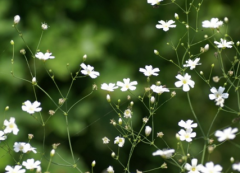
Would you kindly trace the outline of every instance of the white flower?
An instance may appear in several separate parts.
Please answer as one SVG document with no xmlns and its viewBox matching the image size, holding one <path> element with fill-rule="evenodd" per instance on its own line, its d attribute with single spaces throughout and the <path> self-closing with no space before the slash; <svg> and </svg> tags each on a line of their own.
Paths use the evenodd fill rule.
<svg viewBox="0 0 240 173">
<path fill-rule="evenodd" d="M 19 130 L 16 124 L 15 123 L 15 118 L 11 117 L 9 121 L 8 120 L 4 120 L 4 127 L 5 125 L 4 133 L 9 133 L 13 132 L 14 135 L 17 135 Z"/>
<path fill-rule="evenodd" d="M 43 30 L 47 30 L 48 29 L 48 25 L 46 23 L 42 23 L 41 27 Z"/>
<path fill-rule="evenodd" d="M 222 25 L 223 25 L 223 23 L 221 20 L 220 22 L 218 18 L 212 18 L 211 21 L 206 20 L 202 22 L 202 27 L 207 28 L 217 28 Z"/>
<path fill-rule="evenodd" d="M 156 28 L 161 29 L 165 30 L 163 31 L 168 31 L 170 27 L 171 28 L 175 28 L 176 26 L 177 25 L 172 25 L 176 22 L 172 20 L 170 20 L 166 22 L 162 20 L 157 22 L 161 23 L 159 24 L 158 25 L 157 23 Z"/>
<path fill-rule="evenodd" d="M 32 80 L 32 84 L 36 85 L 37 84 L 36 77 L 33 77 Z"/>
<path fill-rule="evenodd" d="M 117 136 L 115 139 L 114 144 L 118 144 L 119 147 L 123 147 L 123 146 L 125 142 L 125 138 L 124 138 Z"/>
<path fill-rule="evenodd" d="M 111 166 L 110 165 L 107 169 L 107 172 L 110 173 L 114 173 L 113 167 Z"/>
<path fill-rule="evenodd" d="M 131 118 L 132 113 L 130 109 L 126 109 L 124 112 L 124 117 L 127 118 Z"/>
<path fill-rule="evenodd" d="M 198 160 L 194 158 L 194 159 L 191 160 L 191 165 L 188 163 L 186 163 L 184 167 L 187 171 L 188 169 L 188 173 L 200 173 L 200 171 L 203 166 L 201 164 L 197 165 Z"/>
<path fill-rule="evenodd" d="M 23 161 L 22 165 L 26 167 L 26 169 L 31 169 L 29 170 L 36 169 L 40 166 L 41 162 L 37 160 L 38 161 L 34 161 L 34 159 L 28 159 L 27 161 Z"/>
<path fill-rule="evenodd" d="M 204 47 L 204 52 L 208 51 L 209 49 L 209 44 L 206 44 Z"/>
<path fill-rule="evenodd" d="M 17 15 L 15 16 L 14 17 L 14 24 L 18 24 L 20 21 L 20 17 L 21 16 Z"/>
<path fill-rule="evenodd" d="M 41 52 L 39 52 L 35 54 L 35 57 L 41 60 L 44 60 L 45 61 L 49 59 L 54 59 L 55 57 L 50 55 L 52 55 L 52 53 L 48 52 L 45 53 L 45 54 Z"/>
<path fill-rule="evenodd" d="M 240 173 L 240 163 L 236 163 L 232 165 L 232 169 L 235 170 L 239 171 Z"/>
<path fill-rule="evenodd" d="M 228 42 L 224 39 L 222 39 L 221 37 L 220 42 L 214 41 L 214 42 L 217 46 L 219 48 L 224 48 L 222 49 L 227 48 L 232 48 L 232 46 L 230 45 L 234 44 L 232 41 Z"/>
<path fill-rule="evenodd" d="M 147 4 L 148 3 L 152 5 L 159 5 L 161 1 L 164 1 L 162 0 L 147 0 Z"/>
<path fill-rule="evenodd" d="M 21 142 L 15 142 L 13 148 L 14 146 L 14 151 L 17 152 L 22 151 L 20 152 L 26 153 L 32 151 L 33 153 L 37 153 L 36 150 L 36 148 L 32 147 L 29 143 Z"/>
<path fill-rule="evenodd" d="M 187 120 L 185 123 L 182 119 L 178 124 L 179 126 L 184 128 L 187 129 L 196 128 L 197 127 L 197 123 L 193 123 L 193 120 Z"/>
<path fill-rule="evenodd" d="M 227 140 L 234 139 L 236 135 L 234 134 L 239 131 L 238 130 L 237 128 L 233 128 L 229 127 L 230 128 L 227 128 L 222 131 L 217 130 L 215 133 L 215 136 L 218 137 L 218 141 L 221 142 Z"/>
<path fill-rule="evenodd" d="M 12 167 L 8 165 L 5 167 L 5 170 L 8 171 L 4 173 L 25 173 L 26 170 L 24 169 L 20 169 L 23 167 L 19 165 L 14 166 L 16 167 Z"/>
<path fill-rule="evenodd" d="M 94 67 L 90 66 L 91 65 L 86 65 L 83 63 L 82 62 L 80 66 L 84 69 L 80 71 L 82 72 L 81 73 L 85 75 L 88 75 L 92 78 L 98 78 L 96 77 L 100 75 L 99 72 L 94 71 Z"/>
<path fill-rule="evenodd" d="M 151 134 L 152 128 L 149 126 L 145 126 L 145 135 L 148 136 Z"/>
<path fill-rule="evenodd" d="M 201 65 L 201 63 L 199 63 L 200 58 L 197 58 L 193 61 L 190 59 L 185 62 L 188 64 L 184 64 L 183 67 L 190 67 L 190 71 L 191 70 L 195 69 L 196 65 Z"/>
<path fill-rule="evenodd" d="M 132 85 L 137 85 L 138 84 L 137 81 L 130 82 L 130 79 L 128 78 L 124 79 L 126 78 L 123 79 L 124 83 L 119 81 L 117 83 L 118 86 L 123 88 L 121 88 L 121 91 L 127 91 L 128 89 L 131 90 L 135 90 L 136 88 L 137 87 Z"/>
<path fill-rule="evenodd" d="M 184 130 L 182 129 L 178 132 L 179 136 L 179 137 L 181 141 L 185 141 L 186 139 L 187 142 L 191 142 L 192 140 L 192 138 L 196 137 L 196 133 L 191 131 L 193 130 L 192 129 L 188 129 Z"/>
<path fill-rule="evenodd" d="M 103 143 L 104 144 L 108 144 L 110 140 L 106 137 L 104 137 L 103 139 L 102 137 Z"/>
<path fill-rule="evenodd" d="M 211 94 L 209 94 L 209 99 L 212 100 L 219 98 L 227 99 L 229 95 L 228 93 L 223 93 L 225 89 L 225 88 L 220 86 L 218 90 L 214 87 L 213 87 L 209 90 L 213 93 Z"/>
<path fill-rule="evenodd" d="M 158 76 L 158 73 L 156 73 L 160 71 L 159 68 L 153 68 L 150 64 L 149 66 L 147 65 L 146 64 L 145 69 L 144 68 L 140 68 L 139 71 L 144 73 L 145 76 L 152 76 L 150 75 Z"/>
<path fill-rule="evenodd" d="M 204 173 L 221 173 L 222 169 L 223 168 L 219 165 L 216 165 L 214 166 L 213 162 L 207 162 L 205 167 L 203 166 L 202 165 L 201 172 Z"/>
<path fill-rule="evenodd" d="M 110 84 L 103 83 L 102 85 L 101 83 L 101 89 L 103 90 L 110 91 L 110 92 L 115 90 L 113 89 L 117 89 L 119 87 L 114 85 L 116 84 L 112 83 L 108 83 Z"/>
<path fill-rule="evenodd" d="M 22 108 L 22 110 L 28 112 L 30 114 L 34 114 L 35 112 L 39 112 L 43 109 L 40 107 L 39 107 L 41 103 L 37 101 L 34 101 L 33 104 L 28 100 L 24 102 Z"/>
<path fill-rule="evenodd" d="M 164 92 L 169 92 L 169 89 L 166 88 L 160 85 L 161 86 L 154 85 L 154 84 L 150 87 L 153 91 L 154 92 L 159 94 L 159 95 L 163 93 Z"/>
<path fill-rule="evenodd" d="M 219 97 L 215 99 L 216 105 L 222 107 L 224 106 L 224 102 L 225 100 L 221 97 Z"/>
<path fill-rule="evenodd" d="M 153 153 L 153 156 L 159 155 L 165 159 L 171 158 L 173 153 L 176 151 L 173 149 L 164 149 L 162 150 L 157 150 L 157 151 Z"/>
<path fill-rule="evenodd" d="M 7 137 L 4 132 L 0 130 L 0 141 L 2 141 L 6 139 Z"/>
<path fill-rule="evenodd" d="M 183 91 L 187 92 L 187 91 L 191 90 L 190 89 L 189 85 L 190 86 L 193 88 L 195 84 L 195 82 L 191 80 L 191 76 L 187 73 L 183 76 L 179 74 L 175 77 L 180 80 L 176 82 L 175 81 L 175 86 L 178 87 L 182 87 L 183 85 Z"/>
</svg>

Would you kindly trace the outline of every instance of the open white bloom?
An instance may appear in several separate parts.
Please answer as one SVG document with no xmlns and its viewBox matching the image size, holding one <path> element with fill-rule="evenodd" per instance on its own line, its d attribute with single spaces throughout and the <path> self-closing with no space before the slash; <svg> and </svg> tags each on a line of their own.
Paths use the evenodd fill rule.
<svg viewBox="0 0 240 173">
<path fill-rule="evenodd" d="M 26 170 L 24 169 L 20 169 L 23 167 L 19 165 L 14 166 L 16 167 L 12 167 L 8 165 L 5 167 L 5 171 L 8 171 L 4 173 L 25 173 Z"/>
<path fill-rule="evenodd" d="M 212 18 L 210 21 L 206 20 L 202 22 L 202 27 L 207 28 L 218 28 L 218 27 L 223 25 L 223 23 L 221 20 L 220 22 L 218 18 Z"/>
<path fill-rule="evenodd" d="M 200 173 L 200 171 L 203 166 L 204 165 L 199 164 L 198 166 L 197 164 L 198 160 L 195 158 L 194 157 L 191 161 L 191 165 L 188 163 L 186 163 L 184 167 L 187 171 L 188 169 L 188 173 Z"/>
<path fill-rule="evenodd" d="M 163 93 L 164 92 L 169 92 L 169 89 L 166 88 L 160 85 L 161 86 L 154 85 L 154 84 L 150 87 L 153 91 L 154 92 L 159 94 L 159 95 Z"/>
<path fill-rule="evenodd" d="M 226 100 L 221 97 L 219 97 L 215 99 L 216 105 L 222 107 L 224 106 L 224 101 Z"/>
<path fill-rule="evenodd" d="M 18 24 L 20 21 L 20 16 L 19 15 L 15 15 L 14 18 L 14 24 Z"/>
<path fill-rule="evenodd" d="M 6 139 L 7 137 L 4 132 L 0 130 L 0 141 L 2 141 Z"/>
<path fill-rule="evenodd" d="M 127 118 L 131 118 L 132 112 L 130 109 L 126 109 L 124 112 L 124 117 Z"/>
<path fill-rule="evenodd" d="M 220 86 L 218 90 L 214 87 L 213 87 L 209 90 L 213 93 L 211 94 L 209 94 L 209 99 L 211 100 L 215 100 L 219 98 L 227 99 L 229 95 L 228 93 L 223 93 L 225 89 L 225 88 Z"/>
<path fill-rule="evenodd" d="M 102 137 L 103 143 L 104 144 L 108 144 L 110 140 L 106 137 L 104 137 L 103 139 Z"/>
<path fill-rule="evenodd" d="M 203 173 L 221 173 L 222 169 L 223 168 L 219 165 L 214 165 L 214 163 L 212 162 L 208 162 L 204 165 L 207 165 L 205 166 L 206 167 L 202 166 L 201 171 Z"/>
<path fill-rule="evenodd" d="M 196 128 L 197 127 L 197 123 L 193 123 L 193 120 L 187 120 L 185 123 L 182 119 L 178 124 L 179 126 L 184 128 L 187 129 Z"/>
<path fill-rule="evenodd" d="M 41 27 L 43 30 L 47 30 L 48 29 L 48 25 L 46 23 L 42 23 Z"/>
<path fill-rule="evenodd" d="M 116 84 L 112 83 L 108 83 L 110 84 L 104 83 L 102 84 L 101 85 L 101 89 L 103 90 L 110 91 L 110 92 L 115 91 L 113 90 L 118 88 L 119 87 L 114 85 Z"/>
<path fill-rule="evenodd" d="M 34 159 L 28 159 L 27 161 L 23 161 L 22 165 L 26 167 L 26 169 L 31 169 L 29 170 L 36 169 L 40 166 L 41 162 L 37 160 L 38 161 L 34 161 Z"/>
<path fill-rule="evenodd" d="M 8 122 L 8 120 L 4 120 L 4 127 L 5 125 L 4 133 L 9 133 L 13 132 L 14 135 L 17 135 L 19 130 L 16 124 L 15 123 L 15 118 L 13 117 L 12 116 Z"/>
<path fill-rule="evenodd" d="M 236 171 L 240 172 L 240 163 L 236 163 L 232 165 L 232 169 L 234 170 L 238 170 Z"/>
<path fill-rule="evenodd" d="M 178 132 L 179 136 L 179 137 L 181 141 L 185 141 L 186 139 L 187 142 L 191 142 L 192 140 L 192 138 L 196 137 L 196 132 L 192 132 L 192 129 L 188 129 L 184 130 L 182 129 Z"/>
<path fill-rule="evenodd" d="M 30 114 L 34 114 L 35 112 L 39 112 L 43 109 L 40 107 L 39 107 L 41 103 L 37 101 L 35 101 L 32 103 L 28 100 L 24 102 L 22 108 L 22 110 L 28 112 Z"/>
<path fill-rule="evenodd" d="M 189 85 L 190 86 L 193 88 L 195 84 L 195 82 L 191 80 L 191 76 L 187 73 L 183 76 L 179 74 L 175 77 L 180 80 L 176 82 L 175 81 L 175 86 L 178 87 L 182 87 L 183 85 L 183 91 L 187 92 L 187 91 L 191 90 L 190 89 Z"/>
<path fill-rule="evenodd" d="M 15 142 L 13 148 L 14 146 L 14 151 L 17 152 L 22 151 L 20 152 L 26 153 L 32 151 L 33 153 L 37 153 L 36 150 L 36 148 L 32 147 L 29 143 L 21 142 Z"/>
<path fill-rule="evenodd" d="M 113 167 L 111 166 L 110 165 L 107 169 L 107 173 L 114 173 Z"/>
<path fill-rule="evenodd" d="M 162 0 L 147 0 L 147 4 L 148 3 L 152 5 L 159 5 L 161 1 L 164 1 Z"/>
<path fill-rule="evenodd" d="M 151 134 L 152 128 L 149 126 L 145 126 L 145 135 L 148 136 Z"/>
<path fill-rule="evenodd" d="M 55 57 L 50 55 L 52 55 L 52 53 L 48 52 L 45 53 L 45 54 L 41 52 L 39 52 L 35 54 L 35 57 L 41 60 L 44 60 L 45 61 L 49 59 L 54 59 Z"/>
<path fill-rule="evenodd" d="M 218 48 L 223 48 L 221 49 L 228 48 L 232 48 L 231 44 L 232 45 L 235 44 L 231 41 L 227 42 L 226 40 L 221 38 L 220 41 L 221 42 L 214 41 L 215 45 L 216 44 Z"/>
<path fill-rule="evenodd" d="M 234 139 L 236 137 L 235 133 L 239 131 L 237 130 L 239 129 L 230 127 L 228 128 L 227 128 L 222 131 L 218 130 L 215 132 L 215 136 L 218 137 L 218 141 L 221 142 L 227 140 Z"/>
<path fill-rule="evenodd" d="M 176 151 L 173 149 L 164 149 L 162 150 L 158 150 L 153 153 L 153 156 L 159 155 L 165 159 L 171 158 L 173 153 Z"/>
<path fill-rule="evenodd" d="M 175 28 L 176 26 L 177 25 L 172 25 L 176 22 L 172 20 L 170 20 L 166 22 L 162 20 L 161 20 L 157 22 L 161 24 L 157 24 L 156 27 L 156 28 L 161 29 L 165 30 L 163 31 L 168 31 L 170 27 L 171 28 Z"/>
<path fill-rule="evenodd" d="M 200 59 L 201 58 L 195 58 L 197 59 L 193 60 L 190 59 L 185 62 L 188 64 L 184 64 L 183 67 L 190 67 L 190 70 L 192 70 L 196 68 L 196 65 L 201 65 L 201 63 L 199 63 Z"/>
<path fill-rule="evenodd" d="M 114 144 L 118 144 L 119 147 L 123 147 L 123 146 L 125 142 L 125 138 L 124 138 L 117 136 L 115 139 Z"/>
<path fill-rule="evenodd" d="M 124 79 L 126 78 L 123 79 L 124 83 L 119 81 L 117 83 L 118 86 L 123 88 L 121 88 L 121 91 L 127 91 L 128 89 L 131 90 L 135 90 L 136 88 L 136 86 L 133 86 L 138 84 L 137 81 L 130 82 L 130 79 L 128 78 Z"/>
<path fill-rule="evenodd" d="M 160 71 L 159 68 L 153 68 L 150 64 L 149 66 L 147 65 L 146 64 L 145 69 L 144 68 L 140 68 L 139 71 L 144 73 L 145 76 L 152 76 L 150 75 L 158 76 L 158 73 L 156 73 Z"/>
<path fill-rule="evenodd" d="M 91 65 L 86 65 L 83 63 L 80 64 L 81 68 L 83 68 L 83 70 L 81 70 L 81 73 L 85 75 L 88 75 L 92 78 L 97 78 L 98 75 L 99 77 L 100 73 L 95 71 L 94 72 L 94 67 L 90 66 Z"/>
</svg>

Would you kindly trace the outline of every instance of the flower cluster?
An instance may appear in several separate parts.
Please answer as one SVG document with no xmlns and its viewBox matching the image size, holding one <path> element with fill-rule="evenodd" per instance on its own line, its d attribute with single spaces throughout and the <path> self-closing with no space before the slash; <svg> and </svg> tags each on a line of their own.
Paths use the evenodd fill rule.
<svg viewBox="0 0 240 173">
<path fill-rule="evenodd" d="M 229 95 L 228 93 L 223 93 L 225 89 L 225 88 L 220 86 L 218 90 L 214 87 L 213 87 L 209 90 L 213 93 L 211 94 L 209 94 L 209 98 L 210 100 L 214 100 L 218 106 L 222 107 L 224 106 L 224 102 L 226 98 L 227 99 Z"/>
<path fill-rule="evenodd" d="M 179 138 L 181 141 L 185 141 L 190 142 L 192 141 L 192 138 L 196 137 L 196 133 L 195 131 L 194 133 L 192 128 L 196 128 L 197 127 L 197 123 L 193 123 L 193 120 L 187 120 L 185 123 L 182 119 L 178 124 L 179 126 L 185 128 L 183 129 L 182 129 L 178 132 Z"/>
</svg>

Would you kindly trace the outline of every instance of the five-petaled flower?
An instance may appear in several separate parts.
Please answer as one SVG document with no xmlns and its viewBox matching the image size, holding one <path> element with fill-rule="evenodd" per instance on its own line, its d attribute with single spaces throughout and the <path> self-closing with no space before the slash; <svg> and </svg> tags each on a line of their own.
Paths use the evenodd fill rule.
<svg viewBox="0 0 240 173">
<path fill-rule="evenodd" d="M 96 71 L 94 71 L 94 67 L 90 66 L 91 65 L 86 65 L 83 63 L 82 62 L 80 66 L 81 66 L 82 69 L 83 67 L 83 70 L 81 70 L 81 73 L 85 75 L 88 75 L 92 78 L 97 78 L 98 75 L 99 77 L 100 73 Z"/>
<path fill-rule="evenodd" d="M 32 103 L 28 100 L 24 102 L 22 108 L 22 110 L 28 112 L 30 114 L 34 114 L 35 112 L 39 112 L 43 109 L 40 107 L 39 107 L 41 103 L 37 101 L 35 101 Z"/>
<path fill-rule="evenodd" d="M 198 164 L 197 165 L 198 160 L 195 158 L 194 157 L 191 161 L 191 165 L 188 163 L 186 163 L 184 167 L 187 171 L 188 169 L 188 173 L 200 173 L 201 169 L 203 166 L 204 165 Z"/>
<path fill-rule="evenodd" d="M 24 169 L 20 169 L 23 167 L 19 165 L 17 165 L 13 167 L 12 167 L 8 165 L 5 167 L 5 170 L 8 171 L 4 173 L 25 173 L 26 170 Z"/>
<path fill-rule="evenodd" d="M 39 167 L 40 167 L 41 162 L 37 160 L 38 161 L 34 161 L 34 159 L 29 159 L 25 161 L 23 161 L 22 165 L 26 167 L 26 169 L 31 169 L 29 170 L 36 169 Z"/>
<path fill-rule="evenodd" d="M 150 75 L 158 76 L 158 73 L 156 73 L 160 71 L 159 68 L 153 68 L 150 64 L 149 66 L 147 65 L 146 64 L 145 69 L 144 68 L 140 68 L 139 71 L 144 73 L 145 76 L 152 76 Z"/>
<path fill-rule="evenodd" d="M 179 126 L 185 128 L 183 129 L 187 129 L 196 128 L 197 127 L 197 123 L 193 123 L 193 120 L 187 120 L 185 123 L 182 119 L 178 124 Z"/>
<path fill-rule="evenodd" d="M 185 67 L 190 67 L 190 70 L 192 70 L 196 68 L 196 65 L 201 65 L 201 63 L 199 63 L 200 59 L 201 58 L 195 58 L 197 59 L 193 60 L 190 59 L 185 62 L 187 63 L 182 66 Z"/>
<path fill-rule="evenodd" d="M 221 20 L 220 22 L 218 18 L 212 18 L 210 21 L 206 20 L 202 22 L 202 27 L 207 28 L 213 28 L 211 29 L 215 28 L 219 28 L 219 26 L 223 25 L 223 23 Z"/>
<path fill-rule="evenodd" d="M 4 120 L 4 127 L 5 125 L 4 133 L 9 133 L 13 132 L 14 135 L 17 135 L 19 130 L 15 122 L 15 118 L 13 117 L 12 116 L 8 122 L 8 120 Z"/>
<path fill-rule="evenodd" d="M 163 93 L 164 92 L 169 92 L 169 89 L 165 88 L 166 87 L 159 85 L 161 86 L 154 85 L 154 84 L 150 87 L 153 91 L 154 92 L 159 94 L 159 95 Z"/>
<path fill-rule="evenodd" d="M 103 139 L 102 137 L 103 143 L 104 144 L 108 144 L 110 140 L 106 137 L 104 137 Z"/>
<path fill-rule="evenodd" d="M 132 81 L 131 83 L 129 78 L 124 79 L 126 78 L 123 79 L 124 82 L 122 82 L 118 81 L 117 84 L 119 87 L 123 87 L 121 89 L 121 91 L 134 90 L 136 89 L 136 86 L 133 86 L 138 84 L 137 81 Z"/>
<path fill-rule="evenodd" d="M 175 86 L 178 87 L 182 87 L 183 85 L 183 91 L 184 91 L 186 92 L 190 90 L 190 86 L 191 87 L 193 88 L 195 84 L 195 82 L 191 80 L 191 76 L 187 73 L 183 76 L 179 74 L 175 77 L 180 80 L 176 82 L 175 81 Z"/>
<path fill-rule="evenodd" d="M 196 132 L 192 132 L 192 129 L 191 128 L 189 129 L 184 130 L 182 129 L 178 132 L 180 140 L 183 141 L 187 140 L 185 141 L 190 142 L 192 141 L 192 138 L 196 137 Z"/>
<path fill-rule="evenodd" d="M 119 147 L 123 147 L 123 146 L 125 142 L 125 138 L 117 136 L 115 139 L 114 144 L 118 144 Z"/>
<path fill-rule="evenodd" d="M 163 31 L 168 31 L 170 27 L 171 28 L 175 28 L 177 26 L 172 24 L 176 23 L 174 22 L 176 21 L 170 20 L 166 22 L 162 20 L 161 20 L 157 22 L 161 24 L 156 24 L 156 28 L 161 29 L 163 29 Z"/>
<path fill-rule="evenodd" d="M 214 43 L 218 46 L 216 47 L 224 49 L 227 48 L 232 48 L 231 44 L 232 45 L 235 44 L 231 41 L 227 42 L 226 40 L 221 38 L 220 41 L 221 42 L 214 41 Z"/>
<path fill-rule="evenodd" d="M 17 152 L 21 151 L 21 152 L 25 153 L 33 151 L 31 152 L 36 153 L 37 153 L 36 148 L 32 147 L 29 143 L 21 142 L 15 142 L 13 148 L 14 146 L 14 151 Z"/>
<path fill-rule="evenodd" d="M 35 57 L 41 60 L 44 60 L 45 61 L 49 59 L 54 59 L 55 57 L 50 55 L 52 55 L 52 53 L 48 52 L 45 53 L 45 54 L 41 52 L 39 52 L 35 54 Z"/>
<path fill-rule="evenodd" d="M 113 89 L 117 89 L 119 87 L 114 85 L 116 84 L 112 83 L 108 83 L 110 84 L 104 83 L 102 84 L 101 85 L 101 89 L 104 90 L 111 92 L 115 90 Z"/>
<path fill-rule="evenodd" d="M 173 153 L 176 151 L 173 149 L 164 149 L 162 150 L 158 150 L 156 151 L 151 155 L 155 156 L 159 155 L 165 159 L 171 158 Z"/>
<path fill-rule="evenodd" d="M 214 165 L 214 163 L 212 162 L 207 162 L 205 165 L 207 166 L 202 166 L 201 171 L 203 173 L 221 173 L 222 169 L 223 168 L 219 165 Z"/>
<path fill-rule="evenodd" d="M 232 166 L 233 171 L 234 170 L 238 170 L 236 171 L 240 172 L 240 163 L 234 163 Z"/>
<path fill-rule="evenodd" d="M 218 137 L 218 141 L 221 142 L 227 140 L 234 139 L 236 135 L 234 134 L 239 131 L 237 130 L 239 129 L 230 127 L 228 128 L 227 128 L 222 131 L 218 130 L 215 132 L 215 136 Z"/>
<path fill-rule="evenodd" d="M 124 112 L 124 117 L 127 118 L 131 118 L 132 112 L 130 109 L 126 109 Z"/>
</svg>

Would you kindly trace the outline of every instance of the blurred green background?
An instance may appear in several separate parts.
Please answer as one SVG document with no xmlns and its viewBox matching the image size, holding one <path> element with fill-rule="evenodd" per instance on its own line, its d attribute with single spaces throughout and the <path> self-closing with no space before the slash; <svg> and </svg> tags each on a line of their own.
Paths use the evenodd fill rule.
<svg viewBox="0 0 240 173">
<path fill-rule="evenodd" d="M 110 1 L 98 0 L 71 0 L 67 1 L 59 0 L 0 0 L 0 35 L 1 39 L 0 46 L 0 108 L 2 112 L 1 121 L 12 116 L 15 117 L 20 131 L 17 136 L 9 135 L 7 143 L 11 149 L 15 141 L 28 142 L 27 134 L 34 134 L 34 138 L 31 142 L 32 146 L 37 147 L 38 155 L 27 154 L 23 160 L 32 157 L 41 160 L 44 169 L 47 165 L 52 143 L 61 143 L 57 151 L 64 160 L 56 155 L 54 159 L 54 163 L 51 167 L 51 172 L 57 173 L 78 172 L 74 168 L 66 166 L 66 161 L 72 162 L 67 140 L 64 115 L 58 111 L 49 121 L 44 128 L 29 115 L 21 110 L 21 104 L 27 100 L 33 101 L 35 100 L 31 84 L 15 78 L 9 74 L 12 70 L 11 61 L 13 51 L 9 40 L 15 40 L 15 55 L 14 72 L 16 76 L 29 80 L 32 80 L 24 58 L 19 52 L 22 48 L 26 49 L 30 64 L 33 63 L 31 56 L 25 45 L 12 26 L 13 18 L 17 14 L 22 17 L 18 27 L 30 48 L 35 52 L 41 33 L 41 23 L 46 22 L 50 27 L 44 33 L 39 48 L 42 52 L 50 50 L 56 58 L 46 62 L 45 67 L 52 70 L 56 81 L 62 92 L 66 94 L 71 81 L 70 70 L 73 74 L 78 70 L 84 54 L 88 56 L 86 63 L 94 66 L 96 71 L 100 71 L 100 76 L 95 80 L 88 78 L 82 78 L 75 82 L 68 99 L 69 106 L 90 92 L 94 83 L 98 86 L 98 90 L 76 106 L 69 114 L 70 132 L 75 158 L 79 159 L 77 163 L 83 172 L 90 171 L 92 161 L 96 160 L 95 172 L 101 172 L 110 165 L 114 166 L 115 172 L 123 172 L 122 168 L 116 161 L 111 158 L 111 152 L 102 142 L 102 137 L 107 136 L 111 141 L 110 146 L 117 154 L 117 146 L 113 144 L 114 138 L 120 134 L 110 124 L 110 119 L 119 119 L 105 100 L 107 92 L 100 90 L 101 83 L 116 82 L 128 77 L 132 80 L 137 80 L 139 84 L 137 90 L 133 92 L 136 97 L 132 97 L 135 103 L 133 110 L 134 114 L 134 125 L 137 130 L 142 120 L 148 113 L 136 98 L 144 92 L 144 88 L 147 84 L 145 75 L 139 73 L 139 68 L 149 64 L 160 68 L 159 76 L 151 79 L 152 84 L 159 80 L 169 88 L 174 88 L 175 77 L 179 70 L 171 64 L 154 55 L 153 50 L 157 49 L 165 58 L 176 60 L 174 50 L 165 43 L 170 42 L 176 44 L 184 32 L 184 27 L 177 22 L 178 29 L 171 29 L 167 32 L 154 28 L 158 20 L 167 20 L 174 19 L 174 13 L 178 13 L 181 20 L 185 20 L 185 14 L 175 5 L 165 5 L 155 9 L 144 0 Z M 165 134 L 164 138 L 172 148 L 177 149 L 175 135 L 180 129 L 176 124 L 181 120 L 193 119 L 187 101 L 186 93 L 176 90 L 178 96 L 159 109 L 155 117 L 155 133 L 161 131 Z M 240 27 L 238 18 L 240 1 L 214 0 L 205 0 L 199 14 L 199 34 L 192 36 L 192 42 L 202 39 L 205 34 L 212 34 L 210 30 L 201 28 L 201 22 L 216 17 L 222 19 L 227 16 L 229 20 L 228 32 L 234 40 L 238 41 Z M 197 85 L 190 92 L 194 108 L 204 128 L 207 129 L 217 110 L 214 102 L 208 99 L 209 87 L 193 72 L 188 71 L 192 76 Z M 152 157 L 153 147 L 141 144 L 137 147 L 132 160 L 131 171 L 152 169 L 159 166 L 165 161 L 158 157 Z M 37 61 L 37 80 L 39 85 L 47 91 L 56 103 L 61 97 L 45 70 L 42 62 Z M 228 149 L 232 145 L 228 143 L 211 154 L 209 159 L 224 166 L 230 166 L 229 159 L 237 148 Z M 213 76 L 221 75 L 220 69 L 217 65 L 217 60 L 214 56 L 214 49 L 210 50 L 200 58 L 203 66 L 197 66 L 197 71 L 202 71 L 208 75 L 212 63 L 216 63 L 216 67 L 213 72 Z M 48 118 L 48 110 L 55 109 L 54 104 L 41 91 L 37 90 L 38 99 L 42 104 L 44 120 Z M 15 165 L 14 161 L 6 149 L 6 145 L 2 145 L 0 152 L 0 172 L 3 172 L 6 165 Z M 235 115 L 220 113 L 213 129 L 219 129 L 230 124 Z M 117 91 L 111 94 L 112 101 L 122 100 L 121 107 L 123 111 L 128 105 L 127 92 L 123 93 Z M 120 159 L 125 164 L 130 149 L 130 145 L 127 141 L 125 146 L 121 150 Z M 191 145 L 192 157 L 199 157 L 202 146 L 202 142 Z M 201 44 L 192 48 L 191 52 L 196 55 L 207 42 L 202 42 Z M 230 97 L 225 103 L 237 109 L 236 100 L 231 99 L 231 92 Z M 159 102 L 163 102 L 170 97 L 170 93 L 163 93 Z M 159 148 L 166 148 L 165 144 L 158 138 L 155 142 Z M 189 15 L 195 27 L 195 11 Z M 222 86 L 225 81 L 221 80 L 218 84 L 211 83 L 214 87 Z M 184 7 L 185 0 L 178 0 L 177 3 Z M 225 56 L 232 61 L 233 56 L 230 52 Z M 45 128 L 45 144 L 43 150 L 43 134 Z M 7 113 L 3 113 L 6 106 L 11 107 Z M 161 171 L 166 172 L 173 168 L 166 169 Z M 196 6 L 200 1 L 193 1 Z M 69 62 L 68 71 L 65 65 Z M 164 4 L 172 1 L 164 0 Z M 199 129 L 195 130 L 200 135 Z"/>
</svg>

